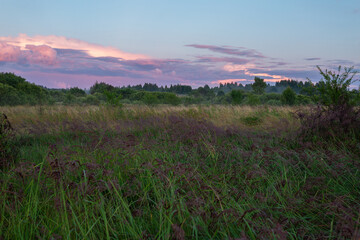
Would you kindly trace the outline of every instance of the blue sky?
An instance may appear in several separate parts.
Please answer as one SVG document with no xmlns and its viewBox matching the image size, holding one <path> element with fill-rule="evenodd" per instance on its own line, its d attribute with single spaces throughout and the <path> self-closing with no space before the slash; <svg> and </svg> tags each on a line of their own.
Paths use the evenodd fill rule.
<svg viewBox="0 0 360 240">
<path fill-rule="evenodd" d="M 297 80 L 304 80 L 308 77 L 316 81 L 320 77 L 316 69 L 316 64 L 329 69 L 339 65 L 360 67 L 360 1 L 351 0 L 283 1 L 214 1 L 210 0 L 186 1 L 97 1 L 93 0 L 81 1 L 0 0 L 1 9 L 0 22 L 0 71 L 11 71 L 23 76 L 32 82 L 50 87 L 71 87 L 76 86 L 87 88 L 97 81 L 105 81 L 117 86 L 152 82 L 160 85 L 171 84 L 189 84 L 195 87 L 207 84 L 215 86 L 220 82 L 233 81 L 248 83 L 257 75 L 269 82 L 290 78 Z"/>
</svg>

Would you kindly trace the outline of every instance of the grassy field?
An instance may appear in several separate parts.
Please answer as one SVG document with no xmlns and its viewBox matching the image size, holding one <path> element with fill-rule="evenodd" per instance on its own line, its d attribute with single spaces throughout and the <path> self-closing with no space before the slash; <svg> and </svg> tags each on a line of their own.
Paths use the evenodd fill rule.
<svg viewBox="0 0 360 240">
<path fill-rule="evenodd" d="M 351 146 L 337 142 L 303 142 L 296 138 L 300 123 L 292 114 L 299 109 L 292 107 L 198 106 L 178 107 L 160 106 L 153 107 L 126 105 L 122 108 L 108 107 L 65 107 L 61 106 L 39 107 L 0 107 L 0 112 L 6 113 L 14 129 L 8 145 L 16 155 L 16 162 L 0 170 L 0 239 L 264 239 L 360 239 L 360 141 Z"/>
</svg>

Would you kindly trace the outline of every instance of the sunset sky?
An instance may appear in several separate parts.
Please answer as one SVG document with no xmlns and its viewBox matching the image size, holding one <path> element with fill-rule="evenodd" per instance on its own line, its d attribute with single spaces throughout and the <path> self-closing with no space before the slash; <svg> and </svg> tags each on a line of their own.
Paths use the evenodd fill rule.
<svg viewBox="0 0 360 240">
<path fill-rule="evenodd" d="M 130 1 L 64 0 L 60 1 L 42 0 L 0 0 L 0 72 L 13 72 L 37 84 L 52 88 L 65 88 L 74 87 L 89 88 L 96 81 L 109 83 L 115 86 L 142 84 L 146 82 L 156 83 L 160 85 L 183 84 L 195 87 L 206 85 L 215 86 L 222 82 L 235 82 L 250 83 L 256 75 L 270 82 L 286 79 L 304 80 L 308 77 L 315 81 L 321 79 L 315 65 L 334 70 L 338 65 L 353 66 L 360 71 L 360 0 L 296 0 L 292 1 L 248 0 L 184 0 L 180 1 L 160 0 L 145 1 L 137 0 Z"/>
</svg>

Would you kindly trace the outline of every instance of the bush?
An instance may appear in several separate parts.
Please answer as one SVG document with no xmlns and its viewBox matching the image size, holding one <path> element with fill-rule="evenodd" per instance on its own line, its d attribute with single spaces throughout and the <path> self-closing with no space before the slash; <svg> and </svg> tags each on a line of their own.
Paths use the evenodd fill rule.
<svg viewBox="0 0 360 240">
<path fill-rule="evenodd" d="M 338 139 L 343 140 L 343 143 L 354 140 L 357 142 L 360 136 L 360 109 L 355 109 L 350 100 L 350 92 L 348 88 L 353 81 L 356 72 L 352 71 L 353 68 L 345 68 L 345 72 L 341 73 L 341 67 L 338 68 L 338 74 L 327 70 L 323 71 L 318 67 L 320 74 L 324 77 L 325 81 L 321 81 L 319 89 L 320 94 L 319 98 L 322 105 L 319 105 L 307 112 L 297 112 L 297 116 L 301 122 L 301 126 L 299 134 L 302 139 L 309 140 L 313 140 L 319 137 L 324 140 L 334 140 Z"/>
<path fill-rule="evenodd" d="M 259 105 L 260 103 L 260 99 L 258 95 L 250 94 L 249 93 L 246 99 L 245 103 L 252 106 Z"/>
<path fill-rule="evenodd" d="M 298 105 L 307 105 L 312 103 L 312 101 L 310 97 L 308 96 L 303 95 L 299 94 L 297 96 L 296 94 L 295 104 Z"/>
<path fill-rule="evenodd" d="M 83 99 L 83 103 L 90 105 L 98 105 L 100 104 L 100 100 L 93 95 L 88 95 Z"/>
<path fill-rule="evenodd" d="M 157 98 L 156 94 L 148 92 L 146 92 L 145 95 L 144 95 L 142 100 L 145 104 L 150 105 L 158 104 L 159 102 L 158 98 Z"/>
<path fill-rule="evenodd" d="M 179 105 L 181 103 L 181 99 L 178 97 L 173 93 L 167 93 L 165 94 L 164 103 L 174 105 Z"/>
</svg>

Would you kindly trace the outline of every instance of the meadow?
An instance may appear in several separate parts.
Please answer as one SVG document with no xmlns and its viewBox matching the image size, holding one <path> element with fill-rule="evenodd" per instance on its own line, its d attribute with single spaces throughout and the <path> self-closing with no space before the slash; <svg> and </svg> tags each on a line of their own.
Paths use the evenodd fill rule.
<svg viewBox="0 0 360 240">
<path fill-rule="evenodd" d="M 201 105 L 179 106 L 157 105 L 125 105 L 121 107 L 103 106 L 30 106 L 0 107 L 0 111 L 6 114 L 13 127 L 4 146 L 9 154 L 1 160 L 0 181 L 0 239 L 360 239 L 360 145 L 358 140 L 338 141 L 307 140 L 299 138 L 300 121 L 295 116 L 297 111 L 306 111 L 308 107 L 270 106 Z"/>
</svg>

